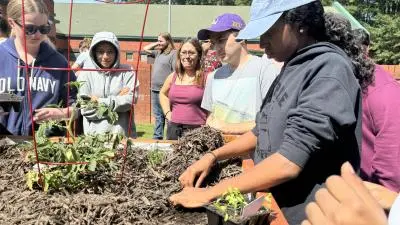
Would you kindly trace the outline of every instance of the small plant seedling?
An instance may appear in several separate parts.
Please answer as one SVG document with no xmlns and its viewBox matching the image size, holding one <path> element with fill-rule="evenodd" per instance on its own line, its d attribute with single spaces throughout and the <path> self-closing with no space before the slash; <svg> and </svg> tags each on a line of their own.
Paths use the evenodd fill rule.
<svg viewBox="0 0 400 225">
<path fill-rule="evenodd" d="M 226 192 L 219 198 L 213 203 L 214 207 L 222 214 L 224 215 L 224 221 L 226 221 L 230 219 L 235 218 L 240 216 L 243 208 L 248 204 L 245 199 L 244 195 L 241 193 L 239 189 L 235 188 L 229 188 L 227 192 Z"/>
<path fill-rule="evenodd" d="M 72 144 L 61 142 L 53 142 L 46 138 L 40 139 L 37 146 L 39 161 L 61 163 L 87 162 L 87 164 L 72 164 L 56 166 L 44 166 L 41 168 L 42 180 L 40 178 L 37 170 L 33 168 L 27 172 L 25 176 L 27 185 L 32 190 L 35 184 L 42 187 L 45 192 L 51 189 L 56 190 L 62 187 L 74 190 L 80 187 L 84 182 L 81 175 L 105 169 L 111 172 L 118 170 L 113 160 L 115 156 L 115 151 L 103 145 L 108 141 L 114 146 L 118 145 L 112 142 L 120 142 L 120 138 L 117 138 L 118 136 L 111 134 L 106 134 L 104 135 L 89 135 L 77 137 Z M 35 155 L 32 149 L 32 144 L 25 144 L 22 148 L 28 150 L 25 160 L 32 163 L 36 162 Z M 41 131 L 37 133 L 41 136 Z M 48 125 L 42 124 L 43 126 Z"/>
<path fill-rule="evenodd" d="M 163 161 L 165 156 L 165 152 L 161 150 L 157 149 L 155 149 L 148 152 L 147 157 L 149 164 L 154 167 L 161 164 Z"/>
</svg>

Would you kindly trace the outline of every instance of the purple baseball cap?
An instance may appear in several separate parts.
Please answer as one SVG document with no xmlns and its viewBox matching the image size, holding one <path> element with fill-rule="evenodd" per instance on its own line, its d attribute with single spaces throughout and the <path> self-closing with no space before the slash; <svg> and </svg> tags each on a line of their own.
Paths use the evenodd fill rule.
<svg viewBox="0 0 400 225">
<path fill-rule="evenodd" d="M 244 21 L 243 20 L 239 15 L 230 13 L 226 13 L 217 17 L 212 23 L 211 27 L 204 29 L 202 29 L 198 32 L 197 36 L 199 40 L 207 40 L 212 32 L 222 32 L 233 29 L 234 30 L 240 31 L 241 30 L 246 26 Z"/>
</svg>

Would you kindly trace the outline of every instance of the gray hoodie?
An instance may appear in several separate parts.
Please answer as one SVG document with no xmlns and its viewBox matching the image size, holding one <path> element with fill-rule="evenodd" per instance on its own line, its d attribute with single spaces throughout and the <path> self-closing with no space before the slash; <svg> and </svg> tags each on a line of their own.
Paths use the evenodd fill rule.
<svg viewBox="0 0 400 225">
<path fill-rule="evenodd" d="M 81 112 L 84 118 L 83 125 L 85 135 L 86 134 L 104 133 L 106 132 L 128 134 L 128 128 L 130 111 L 132 104 L 133 93 L 135 78 L 135 73 L 131 71 L 103 71 L 83 71 L 78 77 L 77 81 L 82 81 L 84 82 L 79 91 L 79 95 L 98 96 L 98 102 L 112 107 L 113 111 L 118 112 L 118 120 L 113 124 L 109 123 L 106 117 L 99 118 L 96 114 L 95 110 L 86 110 L 82 109 Z M 98 32 L 93 38 L 89 51 L 89 55 L 94 67 L 99 70 L 100 67 L 93 58 L 95 58 L 94 47 L 99 43 L 105 41 L 114 45 L 117 50 L 117 54 L 113 69 L 131 69 L 131 66 L 127 65 L 120 65 L 120 59 L 119 54 L 120 50 L 119 43 L 116 36 L 110 32 Z M 127 87 L 131 90 L 125 95 L 119 95 L 122 89 Z M 136 102 L 138 91 L 139 81 L 137 81 L 135 91 L 135 100 Z"/>
</svg>

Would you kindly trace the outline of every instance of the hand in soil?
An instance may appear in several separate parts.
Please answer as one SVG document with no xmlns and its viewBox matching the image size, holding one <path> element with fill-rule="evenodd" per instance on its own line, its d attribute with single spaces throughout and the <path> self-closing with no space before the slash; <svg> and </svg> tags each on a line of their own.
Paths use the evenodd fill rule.
<svg viewBox="0 0 400 225">
<path fill-rule="evenodd" d="M 196 182 L 195 187 L 200 187 L 204 179 L 209 173 L 212 166 L 215 162 L 215 158 L 212 154 L 208 153 L 207 153 L 200 159 L 193 164 L 185 170 L 179 178 L 179 180 L 181 184 L 184 188 L 187 187 L 193 187 L 194 182 L 196 178 L 197 176 L 198 178 Z"/>
<path fill-rule="evenodd" d="M 209 189 L 205 188 L 184 188 L 182 191 L 176 194 L 172 195 L 169 199 L 173 205 L 180 205 L 187 208 L 196 208 L 209 204 L 212 200 L 213 197 L 210 194 L 210 193 Z"/>
<path fill-rule="evenodd" d="M 331 176 L 326 181 L 326 188 L 323 188 L 318 191 L 315 196 L 316 202 L 309 203 L 306 208 L 307 220 L 303 221 L 302 225 L 368 225 L 382 225 L 387 224 L 387 219 L 383 210 L 364 185 L 362 181 L 354 172 L 350 164 L 347 161 L 342 167 L 341 172 L 341 176 Z"/>
</svg>

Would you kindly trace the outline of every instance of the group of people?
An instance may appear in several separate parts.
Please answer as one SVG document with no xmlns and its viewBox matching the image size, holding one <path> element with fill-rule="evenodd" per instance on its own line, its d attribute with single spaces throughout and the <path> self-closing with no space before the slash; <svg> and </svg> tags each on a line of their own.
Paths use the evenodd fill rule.
<svg viewBox="0 0 400 225">
<path fill-rule="evenodd" d="M 151 95 L 153 113 L 155 117 L 154 139 L 163 139 L 164 122 L 168 121 L 166 139 L 175 140 L 182 136 L 184 132 L 206 124 L 228 134 L 242 134 L 254 128 L 256 114 L 261 105 L 262 101 L 273 81 L 280 71 L 280 65 L 270 59 L 265 59 L 249 54 L 246 41 L 236 42 L 235 38 L 240 30 L 245 27 L 245 23 L 239 15 L 226 13 L 217 17 L 211 27 L 199 31 L 196 38 L 189 38 L 183 41 L 177 51 L 173 51 L 174 45 L 169 34 L 161 34 L 158 38 L 158 42 L 147 45 L 143 48 L 155 57 L 152 76 Z M 213 51 L 206 51 L 212 43 Z"/>
<path fill-rule="evenodd" d="M 352 31 L 350 22 L 335 14 L 325 14 L 320 0 L 252 0 L 250 21 L 247 25 L 238 15 L 228 13 L 218 16 L 209 28 L 199 30 L 196 38 L 184 39 L 176 51 L 170 34 L 160 34 L 156 43 L 145 46 L 144 50 L 155 57 L 151 88 L 153 111 L 156 121 L 154 139 L 163 139 L 164 121 L 168 122 L 167 139 L 177 139 L 186 131 L 207 124 L 225 133 L 242 135 L 235 140 L 206 154 L 192 165 L 178 178 L 184 189 L 170 197 L 171 203 L 191 207 L 198 207 L 207 204 L 222 194 L 230 187 L 237 187 L 242 193 L 270 190 L 290 224 L 388 224 L 384 210 L 390 210 L 389 220 L 391 224 L 400 224 L 395 210 L 399 208 L 400 174 L 400 98 L 393 97 L 400 94 L 400 86 L 390 75 L 368 57 L 369 36 L 362 31 Z M 0 91 L 24 96 L 20 113 L 11 111 L 8 116 L 1 117 L 0 122 L 13 135 L 29 135 L 37 123 L 51 119 L 60 119 L 69 116 L 77 96 L 85 97 L 109 107 L 118 114 L 118 121 L 111 125 L 105 117 L 99 117 L 92 109 L 82 110 L 85 133 L 110 132 L 129 133 L 128 126 L 139 83 L 130 66 L 120 64 L 119 44 L 116 36 L 110 32 L 100 32 L 94 35 L 87 50 L 86 62 L 77 64 L 75 68 L 84 68 L 77 77 L 73 72 L 40 68 L 68 68 L 66 59 L 45 41 L 50 30 L 47 7 L 42 0 L 25 0 L 25 15 L 21 15 L 21 0 L 10 0 L 7 9 L 7 21 L 14 34 L 0 45 Z M 255 167 L 238 176 L 224 180 L 212 187 L 199 188 L 216 161 L 249 154 L 254 161 Z M 248 53 L 247 40 L 260 37 L 260 47 L 264 49 L 266 56 L 261 58 Z M 77 91 L 65 83 L 77 80 L 83 83 Z M 211 44 L 213 51 L 207 52 L 202 47 Z M 48 104 L 60 104 L 62 108 L 48 108 Z M 32 105 L 33 115 L 28 115 Z"/>
<path fill-rule="evenodd" d="M 265 49 L 266 56 L 284 64 L 282 68 L 264 96 L 256 117 L 254 128 L 222 147 L 207 153 L 199 160 L 192 164 L 179 178 L 184 190 L 169 197 L 173 203 L 187 207 L 197 207 L 207 204 L 222 194 L 230 187 L 237 187 L 242 193 L 270 190 L 290 224 L 388 224 L 384 210 L 390 210 L 389 224 L 399 224 L 400 184 L 400 111 L 400 99 L 395 97 L 400 94 L 400 86 L 390 75 L 368 57 L 368 41 L 363 30 L 352 31 L 350 22 L 336 14 L 329 13 L 325 14 L 321 2 L 317 0 L 282 1 L 252 0 L 250 23 L 232 37 L 238 43 L 243 43 L 247 40 L 260 37 L 260 47 Z M 255 163 L 255 167 L 240 175 L 223 181 L 211 187 L 201 188 L 202 183 L 216 161 L 250 154 Z M 225 52 L 221 51 L 221 56 L 228 55 L 229 34 L 221 34 L 217 28 L 199 32 L 199 37 L 204 33 L 209 34 L 217 50 L 218 43 L 224 43 Z M 209 81 L 222 71 L 223 66 L 207 79 L 206 90 Z M 219 17 L 212 25 L 216 26 L 221 21 Z M 225 106 L 229 102 L 225 100 L 220 104 Z M 269 76 L 268 72 L 264 72 L 263 76 Z M 246 76 L 253 74 L 246 71 Z M 364 182 L 356 174 L 360 174 Z"/>
</svg>

